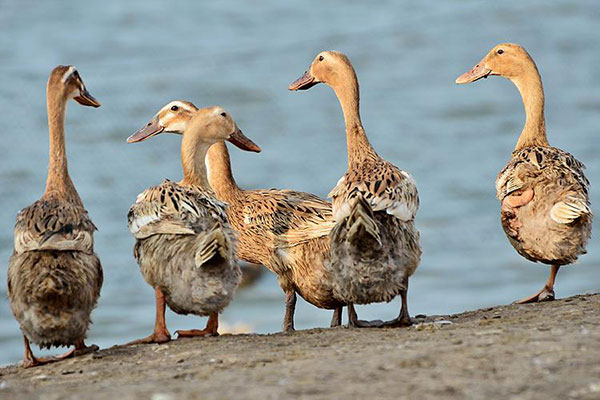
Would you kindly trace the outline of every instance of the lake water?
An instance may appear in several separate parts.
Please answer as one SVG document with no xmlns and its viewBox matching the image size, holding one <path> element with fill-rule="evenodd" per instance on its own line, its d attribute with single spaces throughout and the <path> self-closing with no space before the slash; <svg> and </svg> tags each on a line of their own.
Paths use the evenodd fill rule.
<svg viewBox="0 0 600 400">
<path fill-rule="evenodd" d="M 98 110 L 70 104 L 67 117 L 67 136 L 70 173 L 96 226 L 96 249 L 104 266 L 105 282 L 88 341 L 105 347 L 150 334 L 154 316 L 154 293 L 141 276 L 131 253 L 134 241 L 127 230 L 126 213 L 138 193 L 165 178 L 180 179 L 179 137 L 164 135 L 138 145 L 125 145 L 125 138 L 148 121 L 157 110 L 172 99 L 186 99 L 200 106 L 220 104 L 229 110 L 245 133 L 264 148 L 259 155 L 232 150 L 232 162 L 238 183 L 247 188 L 292 188 L 325 196 L 346 169 L 346 149 L 343 118 L 332 90 L 322 85 L 298 94 L 286 91 L 287 85 L 301 74 L 320 50 L 337 49 L 349 54 L 361 82 L 362 118 L 369 138 L 382 156 L 415 175 L 422 203 L 417 219 L 424 253 L 420 267 L 410 282 L 409 303 L 411 314 L 449 313 L 506 303 L 537 291 L 547 278 L 548 268 L 526 261 L 513 250 L 500 227 L 494 180 L 512 151 L 525 119 L 520 98 L 512 83 L 497 77 L 463 87 L 453 84 L 456 77 L 473 66 L 496 43 L 509 40 L 524 45 L 536 60 L 545 83 L 549 140 L 586 163 L 596 214 L 600 188 L 600 74 L 600 7 L 596 1 L 411 2 L 405 1 L 358 2 L 350 1 L 171 2 L 171 6 L 146 1 L 46 2 L 0 0 L 0 119 L 3 130 L 0 146 L 0 256 L 3 280 L 12 248 L 12 229 L 16 213 L 40 197 L 45 185 L 48 145 L 44 87 L 50 70 L 57 64 L 76 64 L 90 92 L 103 103 Z M 283 295 L 270 272 L 253 287 L 241 290 L 221 318 L 226 326 L 253 332 L 279 332 L 283 314 Z M 576 267 L 561 270 L 556 287 L 557 297 L 600 290 L 600 246 L 594 238 Z M 21 359 L 22 341 L 2 284 L 0 288 L 0 365 Z M 331 315 L 300 300 L 296 316 L 296 328 L 327 326 Z M 360 317 L 388 319 L 397 315 L 399 300 L 392 303 L 359 307 Z M 167 313 L 170 330 L 204 327 L 204 319 Z"/>
</svg>

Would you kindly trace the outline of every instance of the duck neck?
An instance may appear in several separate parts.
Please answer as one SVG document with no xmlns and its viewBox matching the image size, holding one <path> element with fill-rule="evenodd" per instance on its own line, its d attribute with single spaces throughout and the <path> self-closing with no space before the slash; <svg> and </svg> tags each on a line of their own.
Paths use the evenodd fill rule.
<svg viewBox="0 0 600 400">
<path fill-rule="evenodd" d="M 357 78 L 354 70 L 350 70 L 350 73 L 343 77 L 338 85 L 334 85 L 333 88 L 340 103 L 344 115 L 346 131 L 347 141 L 348 162 L 349 166 L 359 163 L 371 158 L 376 158 L 377 154 L 371 145 L 367 137 L 361 122 L 359 107 L 359 87 Z"/>
<path fill-rule="evenodd" d="M 519 137 L 515 150 L 516 151 L 526 147 L 535 146 L 549 146 L 546 133 L 544 110 L 544 93 L 540 75 L 534 63 L 530 68 L 526 69 L 526 72 L 511 80 L 517 87 L 521 95 L 525 109 L 526 119 L 525 125 Z"/>
<path fill-rule="evenodd" d="M 183 136 L 181 150 L 181 157 L 184 176 L 183 180 L 178 183 L 184 186 L 198 186 L 207 189 L 211 189 L 210 185 L 208 181 L 205 163 L 205 158 L 210 145 L 198 139 L 199 135 L 189 134 L 186 132 Z"/>
<path fill-rule="evenodd" d="M 51 86 L 47 86 L 47 108 L 49 132 L 49 162 L 47 182 L 44 197 L 58 197 L 64 199 L 71 199 L 76 203 L 81 201 L 68 172 L 65 139 L 65 117 L 68 98 L 62 95 L 59 90 L 54 90 Z"/>
<path fill-rule="evenodd" d="M 224 142 L 217 142 L 208 149 L 206 163 L 208 166 L 208 179 L 211 186 L 215 192 L 218 198 L 229 203 L 237 197 L 241 191 L 237 185 L 232 173 L 231 166 L 230 157 L 227 146 Z"/>
</svg>

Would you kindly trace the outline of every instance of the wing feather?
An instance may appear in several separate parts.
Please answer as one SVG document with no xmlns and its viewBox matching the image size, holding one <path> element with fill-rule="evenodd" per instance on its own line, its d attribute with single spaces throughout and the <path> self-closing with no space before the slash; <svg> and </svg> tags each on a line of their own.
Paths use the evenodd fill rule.
<svg viewBox="0 0 600 400">
<path fill-rule="evenodd" d="M 56 199 L 43 199 L 37 201 L 30 206 L 20 211 L 17 217 L 14 232 L 14 247 L 16 253 L 39 250 L 80 251 L 91 254 L 93 250 L 93 232 L 97 229 L 89 218 L 86 210 L 79 206 Z"/>
</svg>

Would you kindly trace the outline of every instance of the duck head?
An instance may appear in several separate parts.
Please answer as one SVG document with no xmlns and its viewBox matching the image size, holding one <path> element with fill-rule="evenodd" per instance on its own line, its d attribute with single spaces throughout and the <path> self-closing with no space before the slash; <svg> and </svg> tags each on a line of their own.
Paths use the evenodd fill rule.
<svg viewBox="0 0 600 400">
<path fill-rule="evenodd" d="M 323 51 L 317 55 L 306 72 L 299 78 L 290 84 L 288 89 L 293 91 L 300 90 L 305 90 L 310 88 L 319 83 L 324 83 L 332 87 L 335 87 L 342 83 L 348 76 L 348 74 L 355 75 L 354 70 L 349 60 L 345 54 L 335 51 Z"/>
<path fill-rule="evenodd" d="M 503 43 L 497 45 L 489 51 L 487 55 L 469 71 L 466 72 L 458 77 L 455 82 L 458 84 L 465 84 L 477 81 L 482 78 L 486 78 L 491 75 L 497 75 L 512 80 L 524 73 L 528 69 L 535 65 L 531 57 L 523 47 L 517 44 L 509 43 Z"/>
<path fill-rule="evenodd" d="M 192 118 L 199 109 L 193 103 L 181 100 L 177 100 L 169 103 L 160 109 L 150 121 L 142 128 L 127 138 L 127 143 L 134 143 L 143 141 L 161 133 L 166 133 L 183 134 Z"/>
<path fill-rule="evenodd" d="M 63 66 L 61 65 L 54 68 L 51 73 L 49 78 L 47 87 L 49 92 L 55 93 L 67 100 L 72 98 L 80 104 L 85 106 L 100 107 L 101 104 L 90 94 L 77 70 L 74 66 Z"/>
<path fill-rule="evenodd" d="M 127 139 L 128 143 L 140 142 L 161 133 L 174 133 L 192 137 L 197 140 L 211 145 L 219 141 L 226 140 L 244 150 L 256 152 L 261 152 L 260 147 L 246 137 L 226 110 L 218 106 L 213 106 L 199 109 L 192 103 L 178 100 L 170 102 L 159 111 L 150 122 Z"/>
</svg>

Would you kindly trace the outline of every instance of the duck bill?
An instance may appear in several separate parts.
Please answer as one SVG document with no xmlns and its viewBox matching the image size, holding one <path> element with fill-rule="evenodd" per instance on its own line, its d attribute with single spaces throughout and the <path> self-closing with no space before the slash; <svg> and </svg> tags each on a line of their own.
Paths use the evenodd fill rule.
<svg viewBox="0 0 600 400">
<path fill-rule="evenodd" d="M 484 67 L 486 63 L 484 58 L 476 65 L 469 71 L 466 72 L 458 77 L 455 82 L 458 84 L 465 84 L 469 83 L 474 82 L 482 78 L 487 78 L 491 73 L 492 75 L 492 70 Z"/>
<path fill-rule="evenodd" d="M 251 140 L 244 135 L 240 129 L 236 127 L 236 129 L 233 134 L 229 137 L 228 141 L 230 142 L 239 148 L 246 151 L 259 152 L 261 151 L 261 148 Z"/>
<path fill-rule="evenodd" d="M 289 85 L 288 90 L 294 91 L 299 90 L 306 90 L 310 88 L 319 83 L 310 73 L 308 70 L 302 76 L 293 82 Z"/>
<path fill-rule="evenodd" d="M 80 104 L 84 106 L 89 106 L 94 107 L 96 108 L 101 106 L 100 102 L 97 100 L 84 88 L 80 93 L 79 95 L 74 97 L 74 100 L 78 102 Z"/>
<path fill-rule="evenodd" d="M 143 141 L 164 131 L 164 127 L 160 126 L 157 116 L 155 118 L 142 128 L 127 138 L 127 143 L 134 143 Z"/>
</svg>

